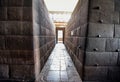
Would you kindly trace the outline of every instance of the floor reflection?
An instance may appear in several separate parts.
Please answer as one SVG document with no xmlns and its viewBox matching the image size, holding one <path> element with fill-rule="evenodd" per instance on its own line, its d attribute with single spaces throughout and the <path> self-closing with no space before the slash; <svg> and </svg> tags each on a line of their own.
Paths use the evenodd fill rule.
<svg viewBox="0 0 120 82">
<path fill-rule="evenodd" d="M 56 44 L 56 45 L 49 58 L 40 75 L 40 82 L 82 82 L 75 68 L 69 55 L 67 52 L 65 47 L 64 44 L 60 43 Z"/>
</svg>

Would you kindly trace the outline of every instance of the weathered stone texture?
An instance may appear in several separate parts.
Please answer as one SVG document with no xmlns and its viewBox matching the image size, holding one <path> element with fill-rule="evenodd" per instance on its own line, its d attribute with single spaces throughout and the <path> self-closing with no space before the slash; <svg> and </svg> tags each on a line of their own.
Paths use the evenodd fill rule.
<svg viewBox="0 0 120 82">
<path fill-rule="evenodd" d="M 120 53 L 119 46 L 119 26 L 120 22 L 119 7 L 119 0 L 90 0 L 89 9 L 88 26 L 88 30 L 86 50 L 85 63 L 84 76 L 83 80 L 85 81 L 89 81 L 112 82 L 118 82 L 120 79 L 118 78 L 120 73 L 119 66 L 119 51 Z"/>
<path fill-rule="evenodd" d="M 13 21 L 18 20 L 22 20 L 22 8 L 20 7 L 8 7 L 7 14 L 8 20 L 15 20 Z"/>
<path fill-rule="evenodd" d="M 24 2 L 27 0 L 0 0 L 0 79 L 1 77 L 0 81 L 2 82 L 6 82 L 13 81 L 14 78 L 14 82 L 16 82 L 22 80 L 26 77 L 28 78 L 26 79 L 32 80 L 29 78 L 34 78 L 35 77 L 34 70 L 34 61 L 33 46 L 33 42 L 32 31 L 33 26 L 32 25 L 32 20 L 23 20 L 24 16 L 23 15 L 27 14 L 27 15 L 32 17 L 32 5 L 30 6 L 29 11 L 26 12 L 28 13 L 24 13 L 23 5 L 25 6 Z M 31 77 L 28 77 L 26 76 L 30 75 Z M 28 32 L 26 31 L 27 29 L 28 31 Z M 30 4 L 29 2 L 28 4 Z M 32 69 L 31 67 L 32 65 Z"/>
<path fill-rule="evenodd" d="M 103 53 L 99 52 L 87 52 L 86 55 L 86 59 L 85 64 L 88 66 L 108 66 L 115 65 L 113 66 L 117 65 L 118 53 L 116 52 L 101 52 Z M 102 61 L 101 62 L 101 60 L 102 60 Z"/>
<path fill-rule="evenodd" d="M 105 47 L 106 39 L 104 38 L 88 38 L 87 40 L 87 44 L 86 51 L 92 51 L 90 52 L 95 51 L 105 51 Z M 93 44 L 94 44 L 94 45 L 93 46 Z"/>
<path fill-rule="evenodd" d="M 69 22 L 68 23 L 67 27 L 65 29 L 65 44 L 68 51 L 78 71 L 81 77 L 82 77 L 83 73 L 82 75 L 83 67 L 84 55 L 85 43 L 87 27 L 87 14 L 88 4 L 88 0 L 82 0 L 80 1 L 79 1 L 74 11 L 73 12 L 73 13 Z"/>
<path fill-rule="evenodd" d="M 11 78 L 20 79 L 34 79 L 34 65 L 12 65 L 10 66 L 11 74 Z"/>
<path fill-rule="evenodd" d="M 107 67 L 95 67 L 87 66 L 85 67 L 84 76 L 84 80 L 89 81 L 106 81 L 107 79 L 107 75 L 108 71 Z"/>
<path fill-rule="evenodd" d="M 44 65 L 52 50 L 55 44 L 55 40 L 54 31 L 53 25 L 49 18 L 47 9 L 46 8 L 43 0 L 0 0 L 0 82 L 34 82 L 37 77 L 40 77 L 35 75 L 38 73 L 39 76 L 39 74 Z M 36 64 L 38 67 L 38 69 L 36 69 Z M 34 1 L 37 1 L 37 3 L 35 2 L 34 4 Z M 35 18 L 33 17 L 36 16 Z M 44 18 L 44 22 L 43 20 Z"/>
<path fill-rule="evenodd" d="M 33 0 L 33 32 L 34 36 L 33 34 L 34 42 L 34 47 L 35 55 L 34 53 L 35 61 L 35 69 L 36 75 L 35 73 L 36 78 L 39 78 L 40 71 L 41 71 L 47 60 L 53 48 L 54 48 L 55 42 L 54 26 L 53 25 L 51 20 L 50 22 L 50 20 L 47 9 L 46 8 L 45 4 L 43 0 Z"/>
<path fill-rule="evenodd" d="M 112 39 L 114 31 L 113 28 L 114 30 L 114 24 L 101 24 L 91 23 L 89 24 L 88 35 L 90 37 L 98 37 L 100 34 L 100 37 L 111 37 Z M 109 27 L 109 28 L 108 29 L 108 27 Z"/>
</svg>

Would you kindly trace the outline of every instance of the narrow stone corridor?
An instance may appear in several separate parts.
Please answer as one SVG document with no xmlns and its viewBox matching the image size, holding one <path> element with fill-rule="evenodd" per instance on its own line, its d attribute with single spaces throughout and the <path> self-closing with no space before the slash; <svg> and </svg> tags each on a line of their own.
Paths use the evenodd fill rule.
<svg viewBox="0 0 120 82">
<path fill-rule="evenodd" d="M 120 82 L 120 0 L 0 0 L 0 82 L 82 82 L 97 82 Z M 58 42 L 63 42 L 64 44 L 60 43 L 56 44 Z"/>
<path fill-rule="evenodd" d="M 78 73 L 77 72 L 71 59 L 67 51 L 66 50 L 65 46 L 63 45 L 65 44 L 60 43 L 56 44 L 56 45 L 50 56 L 45 65 L 42 71 L 41 70 L 40 78 L 40 82 L 82 82 L 80 78 Z"/>
</svg>

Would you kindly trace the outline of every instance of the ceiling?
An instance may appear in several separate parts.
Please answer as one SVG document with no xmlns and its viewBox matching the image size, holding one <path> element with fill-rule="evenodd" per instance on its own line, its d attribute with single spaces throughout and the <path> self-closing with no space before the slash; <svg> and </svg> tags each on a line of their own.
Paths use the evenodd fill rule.
<svg viewBox="0 0 120 82">
<path fill-rule="evenodd" d="M 78 1 L 79 0 L 44 0 L 46 5 L 48 9 L 48 11 L 65 11 L 72 12 L 74 9 Z"/>
<path fill-rule="evenodd" d="M 68 22 L 75 7 L 78 1 L 79 0 L 44 0 L 50 15 L 50 16 L 54 23 L 56 27 L 66 27 L 67 23 Z"/>
</svg>

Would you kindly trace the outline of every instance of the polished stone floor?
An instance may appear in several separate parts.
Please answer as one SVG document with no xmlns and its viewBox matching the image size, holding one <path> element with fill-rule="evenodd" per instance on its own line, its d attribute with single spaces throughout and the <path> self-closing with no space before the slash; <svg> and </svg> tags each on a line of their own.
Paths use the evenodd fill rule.
<svg viewBox="0 0 120 82">
<path fill-rule="evenodd" d="M 63 45 L 65 44 L 60 43 L 56 44 L 56 45 L 49 58 L 47 61 L 47 62 L 44 67 L 40 75 L 40 82 L 82 82 L 76 70 L 70 57 L 67 51 L 66 50 L 65 46 Z"/>
</svg>

